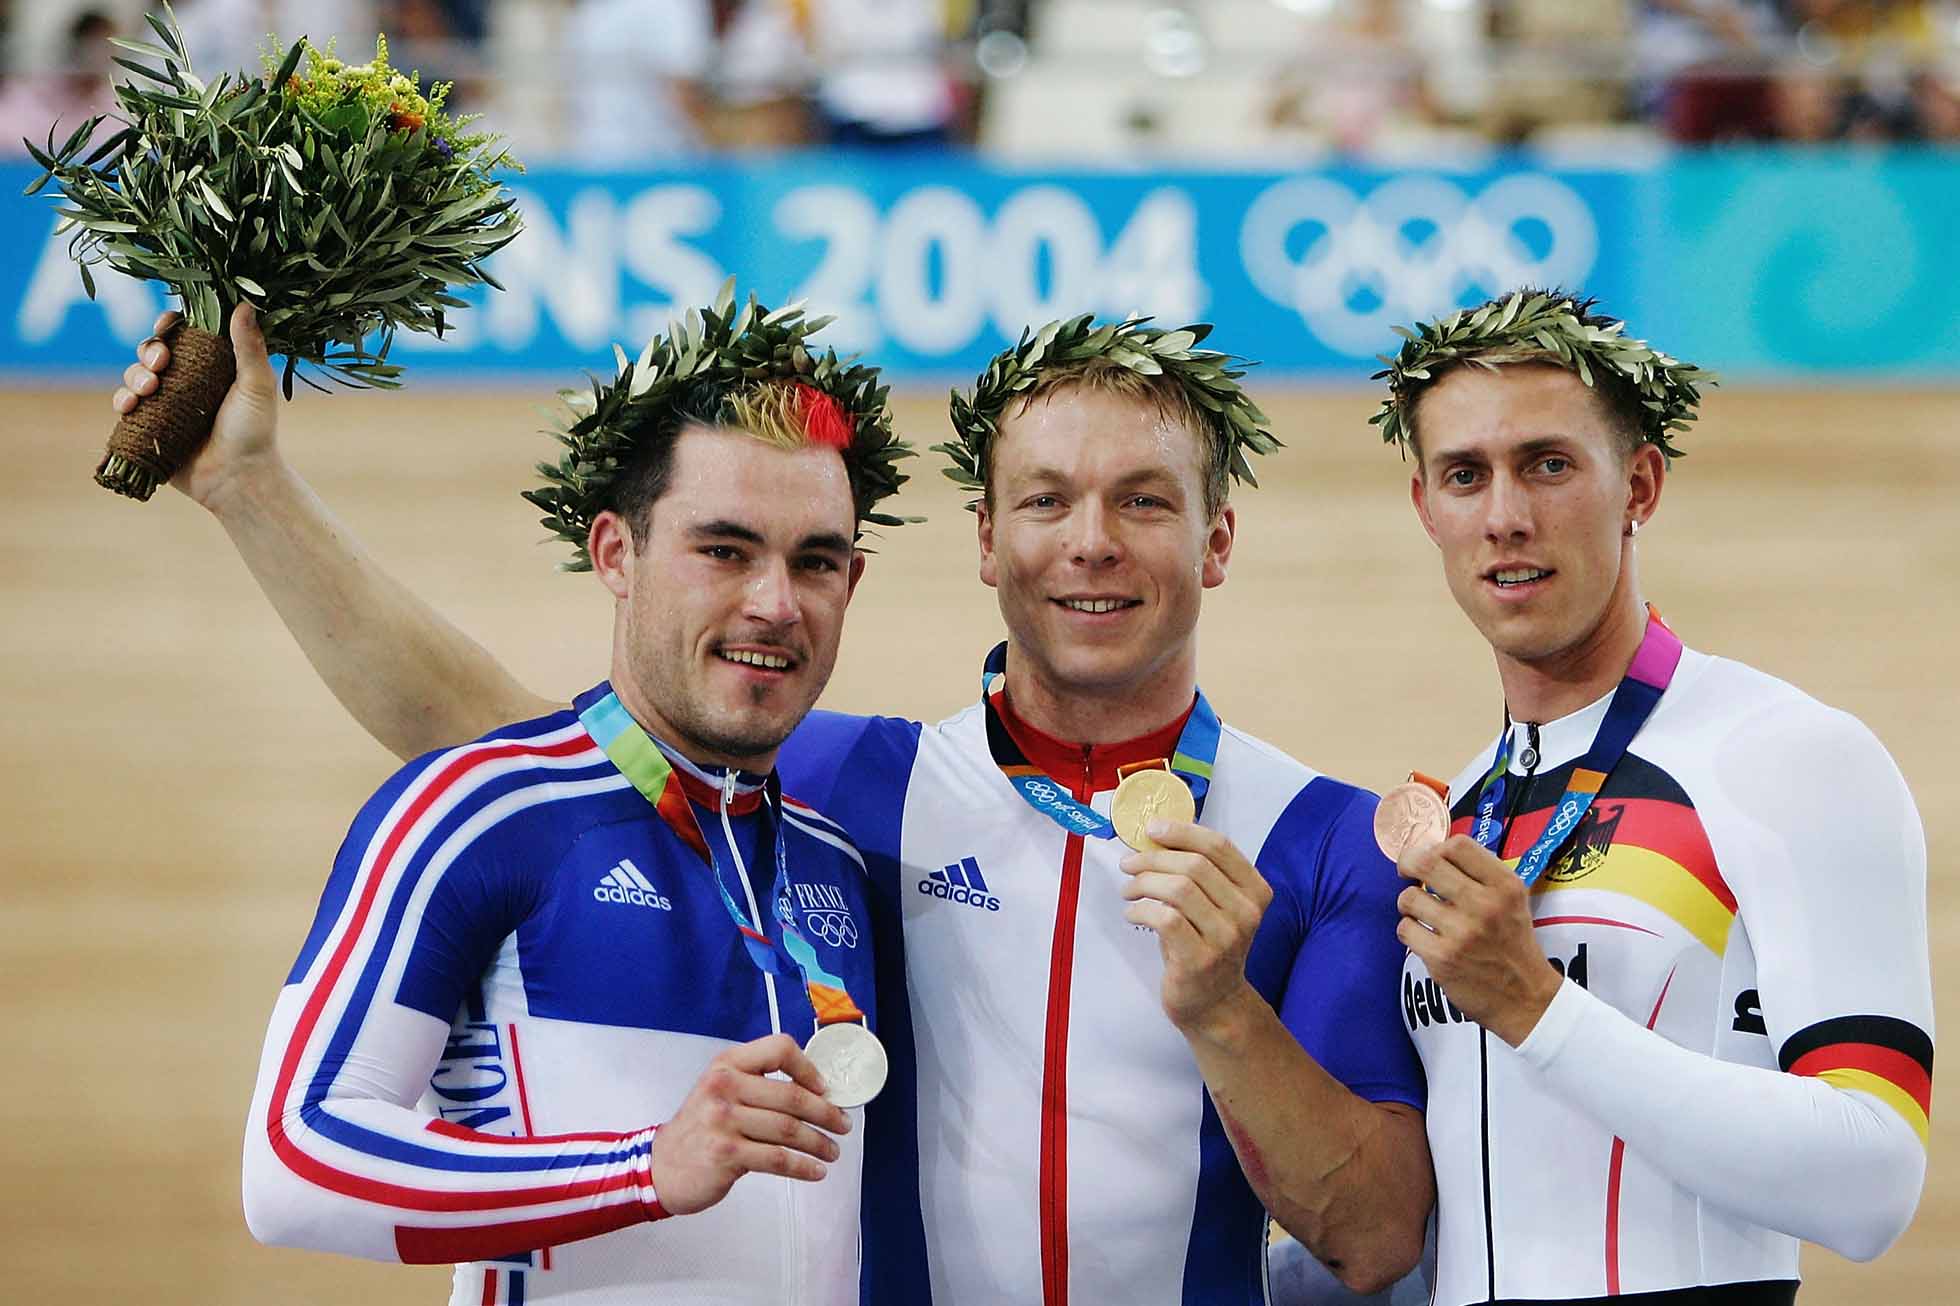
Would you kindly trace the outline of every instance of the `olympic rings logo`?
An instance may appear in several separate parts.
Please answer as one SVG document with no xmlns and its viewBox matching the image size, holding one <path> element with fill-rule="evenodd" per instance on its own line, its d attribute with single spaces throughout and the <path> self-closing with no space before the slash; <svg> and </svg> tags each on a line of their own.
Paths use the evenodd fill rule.
<svg viewBox="0 0 1960 1306">
<path fill-rule="evenodd" d="M 859 933 L 855 922 L 848 913 L 836 911 L 811 911 L 806 913 L 805 919 L 812 933 L 832 947 L 856 947 Z"/>
<path fill-rule="evenodd" d="M 1518 173 L 1498 178 L 1473 195 L 1443 176 L 1408 175 L 1390 179 L 1362 197 L 1337 180 L 1313 176 L 1286 180 L 1264 191 L 1247 209 L 1240 231 L 1240 256 L 1254 284 L 1267 298 L 1298 313 L 1310 332 L 1335 351 L 1366 359 L 1393 345 L 1392 327 L 1525 286 L 1581 285 L 1592 272 L 1599 253 L 1599 231 L 1592 210 L 1567 184 L 1542 174 Z"/>
<path fill-rule="evenodd" d="M 1052 803 L 1057 799 L 1058 795 L 1057 791 L 1047 783 L 1036 781 L 1026 785 L 1024 792 L 1031 798 L 1038 802 L 1045 803 Z"/>
</svg>

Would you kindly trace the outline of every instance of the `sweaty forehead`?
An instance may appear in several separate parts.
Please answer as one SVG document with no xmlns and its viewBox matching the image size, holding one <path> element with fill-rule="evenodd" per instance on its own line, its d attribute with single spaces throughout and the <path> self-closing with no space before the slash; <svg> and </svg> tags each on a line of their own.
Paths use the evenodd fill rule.
<svg viewBox="0 0 1960 1306">
<path fill-rule="evenodd" d="M 1611 441 L 1610 423 L 1597 396 L 1577 375 L 1555 364 L 1510 364 L 1494 369 L 1468 364 L 1454 368 L 1418 396 L 1416 430 L 1425 458 L 1468 445 L 1489 453 L 1498 447 L 1556 436 Z"/>
<path fill-rule="evenodd" d="M 1113 479 L 1160 475 L 1180 480 L 1200 477 L 1203 452 L 1199 436 L 1148 399 L 1084 389 L 1062 389 L 1037 398 L 1023 411 L 1011 406 L 1000 420 L 992 454 L 994 479 L 1000 485 L 1030 476 L 1059 474 L 1083 479 Z"/>
<path fill-rule="evenodd" d="M 657 508 L 678 525 L 704 520 L 740 521 L 765 536 L 792 539 L 823 532 L 852 534 L 855 524 L 854 501 L 842 459 L 837 451 L 817 444 L 784 449 L 740 430 L 696 428 L 683 432 L 676 447 L 671 479 Z"/>
</svg>

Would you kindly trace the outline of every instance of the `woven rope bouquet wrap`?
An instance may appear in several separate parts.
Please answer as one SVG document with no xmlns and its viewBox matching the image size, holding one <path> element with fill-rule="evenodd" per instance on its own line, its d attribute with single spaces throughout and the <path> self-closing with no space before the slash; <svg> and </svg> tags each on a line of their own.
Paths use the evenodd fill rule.
<svg viewBox="0 0 1960 1306">
<path fill-rule="evenodd" d="M 26 145 L 44 171 L 26 193 L 57 184 L 61 218 L 88 294 L 95 295 L 92 264 L 165 284 L 182 300 L 185 319 L 171 340 L 173 359 L 157 390 L 118 425 L 95 479 L 118 493 L 145 500 L 197 451 L 236 372 L 226 326 L 239 303 L 254 304 L 269 352 L 285 355 L 284 391 L 289 399 L 295 378 L 321 389 L 301 365 L 347 387 L 398 387 L 401 368 L 386 361 L 397 329 L 443 334 L 449 310 L 467 306 L 455 289 L 496 282 L 481 264 L 521 230 L 514 203 L 491 173 L 516 164 L 495 140 L 445 113 L 446 85 L 422 94 L 418 78 L 389 68 L 385 39 L 371 62 L 351 66 L 302 40 L 266 62 L 264 78 L 228 73 L 207 85 L 194 71 L 168 4 L 148 19 L 160 44 L 114 38 L 113 44 L 143 59 L 115 59 L 135 76 L 116 86 L 117 115 L 87 119 L 62 144 Z M 105 120 L 120 128 L 95 139 Z"/>
</svg>

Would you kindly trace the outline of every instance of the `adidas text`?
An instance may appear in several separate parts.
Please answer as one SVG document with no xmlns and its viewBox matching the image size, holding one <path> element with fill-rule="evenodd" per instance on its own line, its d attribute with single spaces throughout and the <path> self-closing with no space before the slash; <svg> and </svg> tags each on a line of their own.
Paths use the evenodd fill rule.
<svg viewBox="0 0 1960 1306">
<path fill-rule="evenodd" d="M 917 890 L 926 895 L 994 912 L 1001 911 L 1000 900 L 991 894 L 975 859 L 967 856 L 930 874 L 918 881 Z"/>
<path fill-rule="evenodd" d="M 667 911 L 671 909 L 671 901 L 656 890 L 629 858 L 623 860 L 610 870 L 592 890 L 594 900 Z"/>
</svg>

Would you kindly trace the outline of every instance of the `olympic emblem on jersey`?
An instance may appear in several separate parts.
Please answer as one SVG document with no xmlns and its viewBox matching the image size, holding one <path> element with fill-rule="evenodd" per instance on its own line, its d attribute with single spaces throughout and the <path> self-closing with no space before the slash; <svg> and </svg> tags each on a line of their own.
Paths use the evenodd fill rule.
<svg viewBox="0 0 1960 1306">
<path fill-rule="evenodd" d="M 857 924 L 848 913 L 836 911 L 812 911 L 806 913 L 804 919 L 810 931 L 831 947 L 856 948 L 859 936 Z"/>
<path fill-rule="evenodd" d="M 1393 324 L 1431 317 L 1527 285 L 1583 284 L 1594 270 L 1599 248 L 1598 224 L 1589 205 L 1567 184 L 1539 173 L 1518 173 L 1498 178 L 1473 195 L 1451 178 L 1417 175 L 1392 178 L 1362 196 L 1334 178 L 1308 176 L 1282 181 L 1260 194 L 1248 208 L 1240 229 L 1240 255 L 1254 285 L 1270 300 L 1297 313 L 1310 332 L 1331 349 L 1362 360 L 1390 347 Z"/>
<path fill-rule="evenodd" d="M 808 931 L 832 947 L 857 947 L 859 931 L 849 904 L 839 887 L 829 884 L 796 882 L 779 895 L 775 904 L 778 919 L 794 928 L 797 910 L 802 910 L 804 924 Z"/>
</svg>

